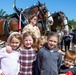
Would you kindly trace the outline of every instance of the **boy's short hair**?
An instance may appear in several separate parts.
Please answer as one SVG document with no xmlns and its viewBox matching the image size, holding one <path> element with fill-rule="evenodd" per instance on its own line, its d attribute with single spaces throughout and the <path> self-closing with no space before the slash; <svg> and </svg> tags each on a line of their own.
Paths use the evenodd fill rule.
<svg viewBox="0 0 76 75">
<path fill-rule="evenodd" d="M 68 59 L 74 61 L 75 61 L 76 57 L 76 53 L 75 52 L 71 50 L 67 50 L 65 54 L 64 59 Z"/>
</svg>

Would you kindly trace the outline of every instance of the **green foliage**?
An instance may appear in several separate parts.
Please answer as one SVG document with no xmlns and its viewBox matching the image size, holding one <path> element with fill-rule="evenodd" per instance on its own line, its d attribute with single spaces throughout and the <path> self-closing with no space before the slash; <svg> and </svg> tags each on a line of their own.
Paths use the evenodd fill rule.
<svg viewBox="0 0 76 75">
<path fill-rule="evenodd" d="M 0 11 L 0 16 L 3 16 L 8 17 L 12 14 L 6 14 L 6 10 L 5 12 L 2 8 Z"/>
<path fill-rule="evenodd" d="M 2 8 L 0 11 L 0 16 L 5 16 L 6 10 L 5 12 Z"/>
<path fill-rule="evenodd" d="M 76 22 L 73 18 L 72 20 L 68 20 L 68 24 L 70 29 L 72 28 L 72 25 L 73 27 L 76 26 Z"/>
</svg>

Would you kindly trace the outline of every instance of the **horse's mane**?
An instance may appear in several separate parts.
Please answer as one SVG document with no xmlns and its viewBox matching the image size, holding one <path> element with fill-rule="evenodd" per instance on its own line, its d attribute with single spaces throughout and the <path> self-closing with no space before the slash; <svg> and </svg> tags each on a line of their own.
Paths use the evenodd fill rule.
<svg viewBox="0 0 76 75">
<path fill-rule="evenodd" d="M 51 14 L 53 18 L 54 17 L 57 15 L 57 12 L 55 12 Z"/>
<path fill-rule="evenodd" d="M 23 14 L 25 15 L 26 13 L 26 15 L 31 13 L 33 10 L 31 10 L 35 8 L 39 6 L 37 5 L 33 5 L 28 8 L 24 9 Z"/>
<path fill-rule="evenodd" d="M 24 8 L 23 15 L 27 14 L 25 15 L 31 14 L 32 11 L 33 13 L 33 9 L 37 7 L 38 8 L 42 5 L 44 4 L 41 3 L 39 4 L 33 5 L 25 9 Z"/>
<path fill-rule="evenodd" d="M 10 15 L 10 18 L 16 17 L 18 19 L 19 18 L 16 13 L 14 13 Z"/>
<path fill-rule="evenodd" d="M 6 16 L 0 16 L 0 19 L 5 18 L 5 19 L 15 17 L 18 19 L 18 17 L 16 13 L 11 14 Z"/>
<path fill-rule="evenodd" d="M 59 13 L 64 14 L 65 16 L 64 12 L 60 11 L 56 12 L 56 11 L 50 15 L 52 15 L 52 17 L 58 16 L 56 15 L 59 15 Z"/>
</svg>

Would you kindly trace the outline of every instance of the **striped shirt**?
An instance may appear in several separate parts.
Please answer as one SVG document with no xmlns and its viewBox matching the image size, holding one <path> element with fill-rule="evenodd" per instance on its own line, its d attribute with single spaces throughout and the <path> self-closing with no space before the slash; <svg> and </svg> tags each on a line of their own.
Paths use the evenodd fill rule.
<svg viewBox="0 0 76 75">
<path fill-rule="evenodd" d="M 20 70 L 18 75 L 32 75 L 32 71 L 33 63 L 35 60 L 35 52 L 32 48 L 30 49 L 26 49 L 21 51 L 20 60 Z"/>
</svg>

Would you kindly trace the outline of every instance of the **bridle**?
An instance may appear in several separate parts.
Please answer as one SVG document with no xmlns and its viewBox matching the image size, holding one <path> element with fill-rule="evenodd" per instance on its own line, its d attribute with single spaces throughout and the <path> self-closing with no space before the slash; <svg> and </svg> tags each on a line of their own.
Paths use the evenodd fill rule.
<svg viewBox="0 0 76 75">
<path fill-rule="evenodd" d="M 68 29 L 68 19 L 63 12 L 59 12 L 59 17 L 60 15 L 59 22 L 61 23 L 62 29 L 66 29 L 64 30 Z"/>
<path fill-rule="evenodd" d="M 38 5 L 39 10 L 37 14 L 37 16 L 40 12 L 45 19 L 44 21 L 41 20 L 43 31 L 46 31 L 44 30 L 49 31 L 50 31 L 50 27 L 48 23 L 48 18 L 52 16 L 51 15 L 47 16 L 45 16 L 48 11 L 48 10 L 45 5 L 46 4 L 42 4 Z M 44 24 L 45 24 L 45 25 L 44 26 Z"/>
</svg>

